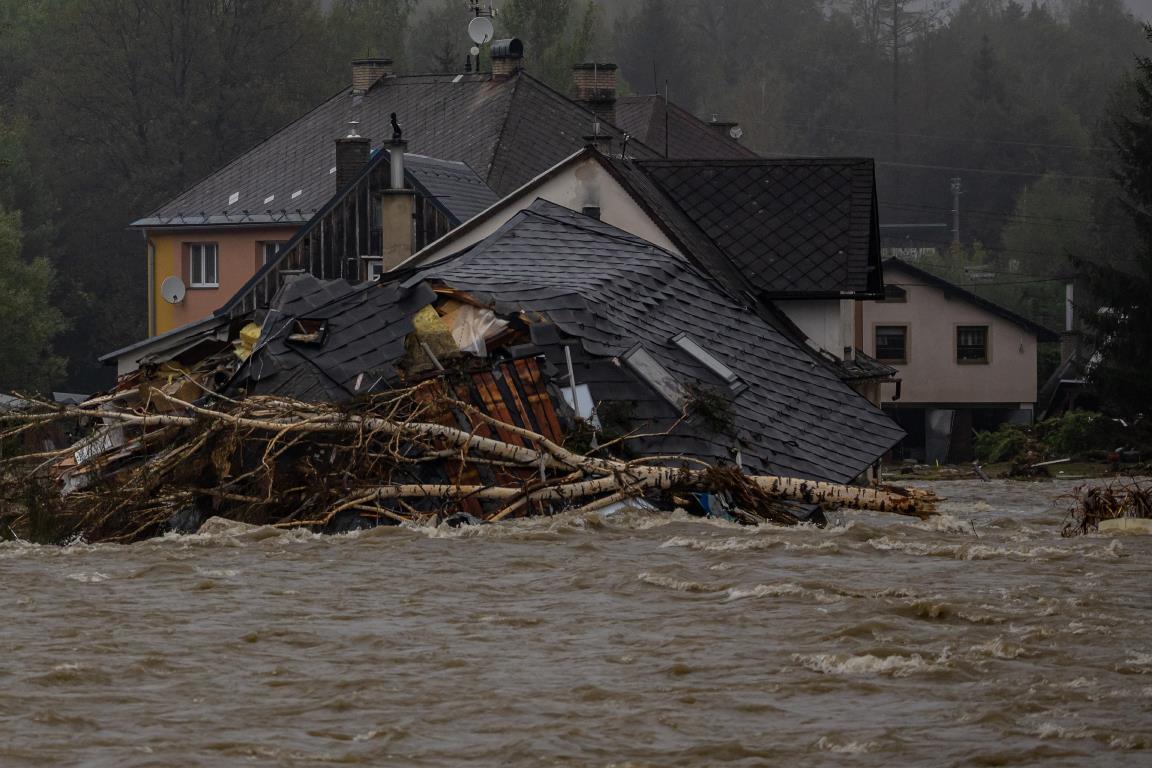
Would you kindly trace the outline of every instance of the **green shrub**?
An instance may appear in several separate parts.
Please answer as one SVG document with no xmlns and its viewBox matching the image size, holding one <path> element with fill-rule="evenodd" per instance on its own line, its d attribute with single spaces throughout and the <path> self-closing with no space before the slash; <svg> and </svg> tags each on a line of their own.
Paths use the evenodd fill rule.
<svg viewBox="0 0 1152 768">
<path fill-rule="evenodd" d="M 974 441 L 974 448 L 977 459 L 983 463 L 998 463 L 1014 460 L 1032 447 L 1032 441 L 1029 436 L 1027 428 L 1021 425 L 1005 424 L 995 431 L 977 432 Z"/>
</svg>

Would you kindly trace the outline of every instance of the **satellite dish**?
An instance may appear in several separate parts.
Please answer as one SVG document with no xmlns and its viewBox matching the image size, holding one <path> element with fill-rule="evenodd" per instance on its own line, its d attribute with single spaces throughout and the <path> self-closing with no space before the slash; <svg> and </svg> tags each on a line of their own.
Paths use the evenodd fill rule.
<svg viewBox="0 0 1152 768">
<path fill-rule="evenodd" d="M 162 281 L 161 289 L 161 293 L 164 300 L 169 303 L 174 304 L 180 303 L 185 298 L 186 292 L 186 286 L 181 278 L 174 276 L 169 276 Z"/>
<path fill-rule="evenodd" d="M 734 126 L 730 129 L 729 134 L 733 139 L 738 140 L 743 136 L 744 132 L 740 126 Z"/>
<path fill-rule="evenodd" d="M 468 28 L 468 33 L 472 41 L 478 45 L 491 41 L 494 35 L 494 27 L 490 18 L 483 16 L 474 17 L 469 23 Z"/>
</svg>

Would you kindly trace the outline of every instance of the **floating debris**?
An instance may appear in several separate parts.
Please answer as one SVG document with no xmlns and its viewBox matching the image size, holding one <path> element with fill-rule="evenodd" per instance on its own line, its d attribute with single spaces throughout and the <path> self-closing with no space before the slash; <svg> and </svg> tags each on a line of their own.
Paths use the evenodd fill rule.
<svg viewBox="0 0 1152 768">
<path fill-rule="evenodd" d="M 1066 537 L 1086 534 L 1099 530 L 1106 521 L 1125 519 L 1142 520 L 1152 520 L 1152 483 L 1142 483 L 1134 479 L 1114 481 L 1103 485 L 1083 484 L 1064 497 L 1071 502 L 1066 522 L 1061 533 Z M 1122 529 L 1122 525 L 1105 526 L 1105 528 Z"/>
</svg>

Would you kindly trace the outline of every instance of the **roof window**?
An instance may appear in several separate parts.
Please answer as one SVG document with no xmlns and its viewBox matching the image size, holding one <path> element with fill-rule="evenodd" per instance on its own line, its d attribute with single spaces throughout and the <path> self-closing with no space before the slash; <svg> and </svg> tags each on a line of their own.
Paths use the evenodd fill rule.
<svg viewBox="0 0 1152 768">
<path fill-rule="evenodd" d="M 643 380 L 670 403 L 682 411 L 686 405 L 687 400 L 684 389 L 678 380 L 665 368 L 658 362 L 654 356 L 638 344 L 621 356 L 622 360 Z"/>
<path fill-rule="evenodd" d="M 685 333 L 681 333 L 671 339 L 678 347 L 715 374 L 733 389 L 739 388 L 744 384 L 736 373 Z"/>
</svg>

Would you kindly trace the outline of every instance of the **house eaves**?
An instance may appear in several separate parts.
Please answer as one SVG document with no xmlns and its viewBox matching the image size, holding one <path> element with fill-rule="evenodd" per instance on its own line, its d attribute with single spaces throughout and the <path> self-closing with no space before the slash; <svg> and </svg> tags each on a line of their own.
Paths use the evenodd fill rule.
<svg viewBox="0 0 1152 768">
<path fill-rule="evenodd" d="M 927 285 L 943 292 L 949 297 L 965 301 L 1017 325 L 1035 336 L 1039 342 L 1055 342 L 1060 340 L 1059 334 L 1006 308 L 949 281 L 898 258 L 890 258 L 883 261 L 886 268 L 897 270 L 922 281 Z"/>
</svg>

